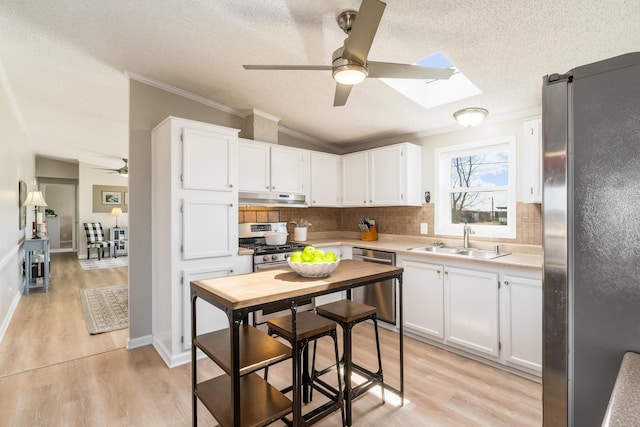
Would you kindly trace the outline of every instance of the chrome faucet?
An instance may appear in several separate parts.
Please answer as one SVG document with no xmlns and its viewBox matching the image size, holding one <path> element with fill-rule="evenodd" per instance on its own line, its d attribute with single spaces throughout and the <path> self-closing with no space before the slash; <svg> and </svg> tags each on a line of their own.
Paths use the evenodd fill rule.
<svg viewBox="0 0 640 427">
<path fill-rule="evenodd" d="M 463 244 L 464 248 L 469 248 L 469 235 L 471 234 L 475 234 L 475 231 L 466 223 L 464 223 L 463 234 Z"/>
</svg>

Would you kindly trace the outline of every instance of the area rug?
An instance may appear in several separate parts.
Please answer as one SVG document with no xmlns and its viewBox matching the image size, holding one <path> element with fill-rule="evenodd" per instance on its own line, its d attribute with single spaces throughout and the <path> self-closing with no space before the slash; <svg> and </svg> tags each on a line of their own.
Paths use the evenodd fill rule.
<svg viewBox="0 0 640 427">
<path fill-rule="evenodd" d="M 100 260 L 96 259 L 80 259 L 79 262 L 81 266 L 84 270 L 89 270 L 105 268 L 110 268 L 128 266 L 128 256 L 115 258 L 114 257 L 104 258 Z"/>
<path fill-rule="evenodd" d="M 128 290 L 128 285 L 116 285 L 105 287 L 80 290 L 83 312 L 88 331 L 92 335 L 127 328 L 129 323 Z"/>
</svg>

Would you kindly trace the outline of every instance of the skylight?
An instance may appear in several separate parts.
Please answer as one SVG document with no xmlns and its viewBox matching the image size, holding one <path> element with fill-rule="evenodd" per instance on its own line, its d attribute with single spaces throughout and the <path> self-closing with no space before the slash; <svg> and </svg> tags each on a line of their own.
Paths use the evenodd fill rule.
<svg viewBox="0 0 640 427">
<path fill-rule="evenodd" d="M 448 80 L 391 79 L 386 78 L 379 79 L 403 95 L 420 105 L 426 109 L 435 107 L 459 100 L 471 97 L 482 93 L 482 91 L 476 86 L 462 73 L 457 68 L 455 72 Z M 419 60 L 416 64 L 418 65 L 439 68 L 455 68 L 451 62 L 441 53 L 437 53 L 426 58 Z"/>
</svg>

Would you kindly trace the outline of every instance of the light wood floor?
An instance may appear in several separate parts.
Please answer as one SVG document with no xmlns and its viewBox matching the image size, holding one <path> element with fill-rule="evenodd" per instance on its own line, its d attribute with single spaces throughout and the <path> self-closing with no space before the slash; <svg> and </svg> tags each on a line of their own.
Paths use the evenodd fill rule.
<svg viewBox="0 0 640 427">
<path fill-rule="evenodd" d="M 0 426 L 191 426 L 190 365 L 168 369 L 151 346 L 130 350 L 125 349 L 128 331 L 124 330 L 92 336 L 88 334 L 82 315 L 79 294 L 80 289 L 127 283 L 127 267 L 82 271 L 74 253 L 52 254 L 52 277 L 48 294 L 40 291 L 22 297 L 0 348 Z M 407 401 L 403 407 L 398 407 L 388 393 L 385 406 L 375 394 L 364 395 L 354 403 L 354 426 L 541 426 L 541 385 L 409 338 L 405 342 L 405 385 Z M 385 380 L 397 386 L 397 334 L 382 331 Z M 356 326 L 355 352 L 362 356 L 359 363 L 373 367 L 375 354 L 372 329 L 367 325 Z M 270 369 L 269 379 L 277 385 L 286 385 L 290 371 L 289 361 Z M 221 371 L 206 359 L 197 363 L 202 377 L 217 375 Z M 199 403 L 198 414 L 200 425 L 217 425 L 209 413 Z M 319 345 L 319 364 L 328 363 L 331 345 L 326 341 Z M 339 416 L 337 412 L 321 422 L 319 426 L 339 426 Z"/>
</svg>

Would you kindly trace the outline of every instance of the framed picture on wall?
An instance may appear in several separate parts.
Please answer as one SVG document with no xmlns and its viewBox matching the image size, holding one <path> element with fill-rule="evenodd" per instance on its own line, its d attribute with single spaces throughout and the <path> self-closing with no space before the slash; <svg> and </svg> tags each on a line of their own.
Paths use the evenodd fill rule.
<svg viewBox="0 0 640 427">
<path fill-rule="evenodd" d="M 26 221 L 27 207 L 22 205 L 26 201 L 27 193 L 27 184 L 23 181 L 19 181 L 18 185 L 20 190 L 18 191 L 19 197 L 19 202 L 18 200 L 19 208 L 19 230 L 25 229 L 26 225 Z"/>
<path fill-rule="evenodd" d="M 102 204 L 105 205 L 118 205 L 122 204 L 122 192 L 107 191 L 103 191 L 102 194 Z"/>
<path fill-rule="evenodd" d="M 128 192 L 125 192 L 124 195 L 124 204 L 127 205 L 129 204 L 129 201 Z"/>
</svg>

